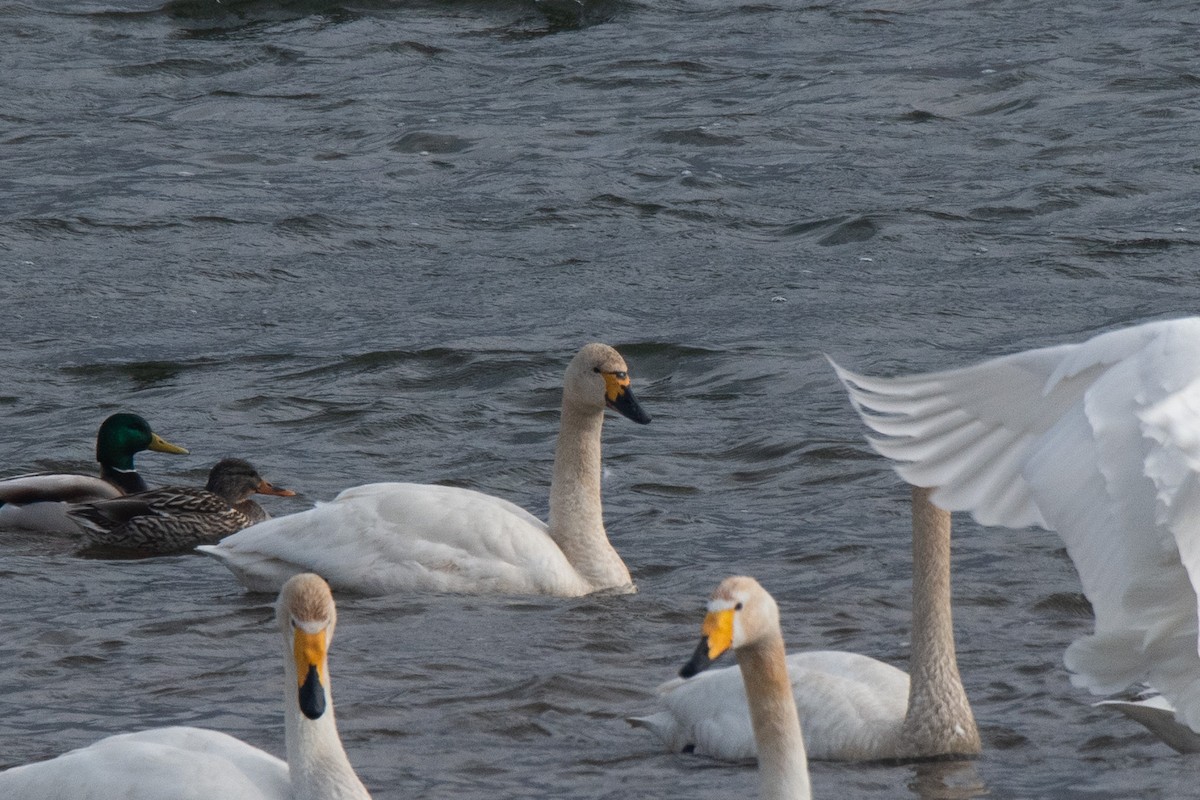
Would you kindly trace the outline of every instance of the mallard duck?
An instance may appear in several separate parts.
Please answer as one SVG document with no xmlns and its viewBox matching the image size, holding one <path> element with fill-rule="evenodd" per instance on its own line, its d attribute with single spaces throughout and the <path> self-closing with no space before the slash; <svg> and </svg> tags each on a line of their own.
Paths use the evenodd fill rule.
<svg viewBox="0 0 1200 800">
<path fill-rule="evenodd" d="M 190 550 L 198 544 L 210 543 L 268 517 L 267 513 L 249 497 L 255 493 L 279 496 L 294 496 L 294 491 L 274 486 L 262 478 L 251 464 L 242 459 L 227 458 L 218 462 L 210 471 L 205 488 L 165 487 L 111 499 L 68 506 L 67 514 L 83 532 L 90 545 L 146 553 L 176 553 Z"/>
<path fill-rule="evenodd" d="M 957 665 L 951 616 L 950 556 L 951 515 L 929 502 L 929 489 L 912 489 L 913 562 L 911 683 L 909 673 L 860 653 L 833 651 L 800 651 L 786 657 L 791 687 L 803 722 L 809 758 L 825 760 L 868 761 L 979 754 L 982 745 Z M 741 677 L 736 666 L 707 672 L 690 680 L 675 680 L 659 688 L 666 710 L 628 722 L 651 730 L 674 751 L 689 749 L 698 754 L 737 762 L 757 755 Z"/>
<path fill-rule="evenodd" d="M 311 510 L 267 521 L 199 550 L 219 557 L 250 590 L 271 591 L 297 571 L 316 571 L 337 588 L 371 595 L 407 591 L 438 591 L 484 594 L 536 594 L 578 596 L 601 590 L 634 591 L 630 573 L 606 536 L 601 507 L 601 428 L 608 407 L 643 425 L 651 420 L 634 398 L 625 361 L 613 347 L 595 342 L 582 348 L 566 368 L 559 435 L 550 494 L 549 525 L 507 500 L 463 488 L 405 483 L 378 483 L 352 488 Z"/>
<path fill-rule="evenodd" d="M 330 690 L 328 651 L 335 627 L 336 608 L 327 584 L 315 574 L 294 576 L 282 589 L 276 607 L 277 624 L 283 639 L 286 762 L 225 733 L 193 727 L 168 727 L 112 736 L 47 761 L 15 767 L 0 773 L 0 796 L 7 800 L 110 800 L 157 800 L 180 797 L 202 797 L 226 800 L 293 800 L 297 798 L 337 798 L 341 800 L 371 800 L 350 763 L 337 730 Z"/>
<path fill-rule="evenodd" d="M 71 474 L 42 473 L 22 475 L 0 480 L 0 528 L 21 528 L 59 532 L 68 532 L 75 529 L 65 514 L 67 503 L 80 503 L 118 497 L 131 493 L 145 491 L 148 487 L 134 465 L 134 454 L 144 450 L 187 455 L 187 450 L 164 440 L 152 431 L 145 419 L 133 413 L 117 413 L 104 420 L 99 429 L 96 441 L 96 459 L 100 465 L 100 477 Z"/>
<path fill-rule="evenodd" d="M 1200 523 L 1200 317 L 1152 322 L 1101 334 L 1083 342 L 1019 352 L 958 369 L 890 378 L 867 377 L 833 365 L 863 420 L 876 435 L 868 440 L 878 452 L 895 460 L 897 473 L 913 484 L 938 487 L 932 500 L 946 509 L 970 512 L 981 525 L 1040 526 L 1057 532 L 1062 539 L 1095 615 L 1094 632 L 1069 645 L 1064 660 L 1074 683 L 1100 695 L 1146 684 L 1162 696 L 1158 706 L 1194 732 L 1200 732 L 1200 658 L 1197 651 Z"/>
<path fill-rule="evenodd" d="M 749 715 L 757 750 L 761 800 L 811 800 L 811 788 L 804 738 L 789 679 L 778 606 L 773 598 L 754 578 L 734 575 L 722 581 L 712 595 L 702 627 L 702 639 L 693 656 L 680 671 L 680 677 L 691 678 L 704 670 L 726 651 L 733 650 L 737 660 L 749 709 Z"/>
</svg>

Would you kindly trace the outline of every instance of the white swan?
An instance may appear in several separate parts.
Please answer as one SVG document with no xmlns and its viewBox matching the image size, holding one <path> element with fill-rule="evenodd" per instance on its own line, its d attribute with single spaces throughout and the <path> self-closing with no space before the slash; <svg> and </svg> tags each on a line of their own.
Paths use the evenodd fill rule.
<svg viewBox="0 0 1200 800">
<path fill-rule="evenodd" d="M 913 615 L 910 669 L 914 678 L 893 666 L 864 655 L 837 651 L 805 651 L 787 655 L 788 674 L 805 733 L 808 756 L 813 759 L 859 761 L 979 754 L 981 746 L 977 727 L 957 668 L 951 614 L 950 557 L 950 515 L 929 502 L 929 490 L 912 489 L 913 529 Z M 628 721 L 651 730 L 675 752 L 689 749 L 698 754 L 733 761 L 755 758 L 756 752 L 742 682 L 736 666 L 665 684 L 660 689 L 665 711 Z"/>
<path fill-rule="evenodd" d="M 596 342 L 583 347 L 566 368 L 560 426 L 551 487 L 549 525 L 506 500 L 463 488 L 405 483 L 381 483 L 355 487 L 310 510 L 260 523 L 222 540 L 219 544 L 196 548 L 222 560 L 248 589 L 269 592 L 298 571 L 316 571 L 337 588 L 369 594 L 420 591 L 578 596 L 604 589 L 634 591 L 630 574 L 606 536 L 601 507 L 601 430 L 606 406 L 642 424 L 651 421 L 633 397 L 625 361 L 614 348 Z"/>
<path fill-rule="evenodd" d="M 295 576 L 280 593 L 276 614 L 284 642 L 284 687 L 286 762 L 226 734 L 198 728 L 172 727 L 113 736 L 45 762 L 19 766 L 0 773 L 0 796 L 6 800 L 160 800 L 179 797 L 231 800 L 371 800 L 348 761 L 335 725 L 326 652 L 335 626 L 336 610 L 327 584 L 312 574 Z"/>
<path fill-rule="evenodd" d="M 1200 732 L 1200 656 L 1198 652 L 1197 581 L 1200 577 L 1200 318 L 1186 318 L 1148 323 L 1099 335 L 1083 343 L 1036 349 L 949 371 L 887 379 L 860 376 L 833 364 L 865 423 L 880 436 L 869 440 L 878 452 L 896 460 L 899 475 L 917 485 L 938 486 L 933 501 L 949 509 L 970 511 L 981 525 L 1038 526 L 1057 531 L 1065 543 L 1095 614 L 1095 632 L 1070 644 L 1064 659 L 1075 683 L 1101 695 L 1146 683 L 1166 699 L 1182 724 Z"/>
<path fill-rule="evenodd" d="M 811 788 L 803 734 L 788 675 L 778 607 L 771 595 L 753 577 L 736 576 L 725 579 L 712 594 L 702 628 L 702 639 L 690 661 L 681 669 L 680 675 L 689 678 L 704 670 L 725 651 L 733 649 L 739 666 L 749 707 L 749 714 L 759 755 L 760 797 L 764 800 L 811 800 Z"/>
</svg>

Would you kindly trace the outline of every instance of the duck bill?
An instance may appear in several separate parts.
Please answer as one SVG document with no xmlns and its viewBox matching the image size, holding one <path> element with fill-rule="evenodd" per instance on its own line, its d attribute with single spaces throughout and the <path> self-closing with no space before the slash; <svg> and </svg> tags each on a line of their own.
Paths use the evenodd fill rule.
<svg viewBox="0 0 1200 800">
<path fill-rule="evenodd" d="M 267 495 L 286 497 L 290 497 L 295 496 L 295 492 L 289 489 L 275 486 L 264 480 L 255 488 L 256 493 Z"/>
<path fill-rule="evenodd" d="M 174 454 L 190 454 L 187 449 L 166 441 L 156 434 L 152 433 L 150 443 L 147 448 L 153 451 Z"/>
<path fill-rule="evenodd" d="M 325 674 L 326 652 L 325 632 L 320 631 L 312 635 L 298 628 L 294 632 L 294 653 L 298 686 L 298 704 L 301 711 L 308 719 L 315 720 L 324 715 L 326 708 L 326 690 L 327 678 Z"/>
<path fill-rule="evenodd" d="M 619 378 L 611 374 L 605 374 L 606 386 L 606 406 L 639 424 L 648 424 L 652 418 L 645 412 L 635 398 L 629 385 L 629 376 Z"/>
</svg>

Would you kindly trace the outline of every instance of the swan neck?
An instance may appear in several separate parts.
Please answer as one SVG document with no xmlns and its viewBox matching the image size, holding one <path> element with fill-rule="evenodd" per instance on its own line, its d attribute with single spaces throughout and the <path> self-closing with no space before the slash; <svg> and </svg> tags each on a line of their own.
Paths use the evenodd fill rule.
<svg viewBox="0 0 1200 800">
<path fill-rule="evenodd" d="M 294 669 L 286 669 L 285 694 L 285 740 L 293 800 L 370 800 L 370 795 L 362 784 L 349 761 L 337 730 L 330 688 L 325 686 L 326 699 L 325 713 L 315 720 L 308 719 L 300 710 L 297 695 L 297 683 Z M 287 653 L 285 660 L 290 662 L 291 656 Z"/>
<path fill-rule="evenodd" d="M 788 674 L 783 636 L 775 636 L 756 644 L 742 647 L 736 651 L 744 682 L 757 749 L 760 780 L 760 797 L 764 800 L 811 800 L 811 790 L 805 748 L 791 683 Z"/>
<path fill-rule="evenodd" d="M 910 756 L 927 756 L 947 754 L 978 754 L 981 748 L 978 731 L 957 665 L 951 608 L 951 514 L 933 504 L 930 498 L 933 489 L 912 487 L 913 545 L 912 639 L 910 661 L 910 688 L 903 740 Z"/>
<path fill-rule="evenodd" d="M 603 410 L 579 409 L 564 400 L 551 487 L 549 522 L 549 533 L 568 560 L 590 585 L 593 590 L 630 584 L 631 580 L 627 568 L 609 542 L 604 526 L 601 497 L 601 434 L 604 416 Z"/>
</svg>

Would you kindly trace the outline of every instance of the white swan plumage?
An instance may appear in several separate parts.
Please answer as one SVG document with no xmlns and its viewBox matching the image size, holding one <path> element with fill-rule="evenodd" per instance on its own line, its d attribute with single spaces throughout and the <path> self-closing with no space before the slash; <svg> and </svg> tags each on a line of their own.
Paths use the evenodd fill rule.
<svg viewBox="0 0 1200 800">
<path fill-rule="evenodd" d="M 691 678 L 704 670 L 724 652 L 733 649 L 739 666 L 757 750 L 761 800 L 811 800 L 811 784 L 808 770 L 804 735 L 789 681 L 778 606 L 773 597 L 754 579 L 743 575 L 724 579 L 711 596 L 702 628 L 702 638 L 692 657 L 679 672 L 682 677 Z"/>
<path fill-rule="evenodd" d="M 877 435 L 868 440 L 878 452 L 895 460 L 897 473 L 914 484 L 938 487 L 933 500 L 943 507 L 970 512 L 981 525 L 1036 526 L 1056 531 L 1064 542 L 1095 615 L 1094 632 L 1071 643 L 1063 658 L 1074 683 L 1097 694 L 1110 694 L 1141 683 L 1160 693 L 1182 724 L 1200 732 L 1200 655 L 1198 651 L 1197 585 L 1200 580 L 1200 317 L 1153 322 L 1100 334 L 1082 343 L 1041 348 L 997 358 L 960 369 L 885 379 L 860 375 L 833 364 L 863 420 Z"/>
<path fill-rule="evenodd" d="M 15 767 L 0 773 L 0 796 L 7 800 L 156 800 L 203 798 L 226 800 L 371 800 L 350 764 L 337 731 L 330 691 L 327 651 L 336 620 L 336 610 L 327 584 L 315 574 L 296 575 L 281 591 L 276 613 L 284 644 L 284 683 L 286 762 L 227 734 L 200 728 L 172 727 L 115 735 L 47 761 Z"/>
<path fill-rule="evenodd" d="M 609 541 L 604 527 L 601 502 L 601 429 L 606 408 L 612 408 L 641 424 L 651 421 L 634 398 L 625 360 L 610 346 L 593 342 L 583 347 L 570 362 L 565 375 L 560 428 L 551 487 L 549 525 L 507 500 L 464 488 L 408 483 L 377 483 L 351 488 L 311 510 L 262 522 L 212 545 L 196 548 L 220 559 L 252 591 L 271 591 L 297 571 L 317 572 L 338 589 L 370 594 L 417 591 L 578 596 L 601 590 L 634 591 L 629 571 Z"/>
<path fill-rule="evenodd" d="M 977 728 L 959 673 L 955 654 L 950 603 L 950 514 L 930 504 L 927 490 L 913 488 L 913 618 L 910 668 L 916 679 L 892 665 L 858 653 L 838 651 L 801 651 L 786 656 L 788 675 L 802 724 L 809 758 L 817 760 L 863 761 L 979 754 L 981 745 Z M 628 720 L 634 725 L 651 729 L 672 751 L 686 751 L 734 762 L 756 757 L 746 698 L 737 666 L 671 681 L 658 688 L 664 711 Z"/>
</svg>

